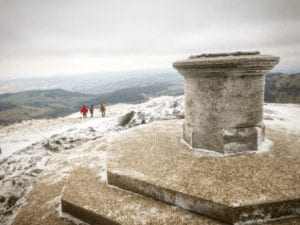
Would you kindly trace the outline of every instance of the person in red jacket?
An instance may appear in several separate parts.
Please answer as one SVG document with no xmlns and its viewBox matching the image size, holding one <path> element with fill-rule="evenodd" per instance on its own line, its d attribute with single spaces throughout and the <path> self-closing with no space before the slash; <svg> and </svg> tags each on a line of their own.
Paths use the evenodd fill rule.
<svg viewBox="0 0 300 225">
<path fill-rule="evenodd" d="M 88 109 L 87 109 L 86 105 L 83 105 L 80 111 L 83 115 L 83 118 L 87 118 Z"/>
</svg>

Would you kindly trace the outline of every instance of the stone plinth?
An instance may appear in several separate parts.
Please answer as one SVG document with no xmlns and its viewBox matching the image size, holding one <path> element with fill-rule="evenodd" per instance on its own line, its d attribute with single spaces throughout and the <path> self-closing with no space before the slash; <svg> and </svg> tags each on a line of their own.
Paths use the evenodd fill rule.
<svg viewBox="0 0 300 225">
<path fill-rule="evenodd" d="M 61 204 L 62 212 L 67 213 L 79 219 L 92 225 L 142 225 L 162 225 L 160 224 L 169 225 L 224 225 L 222 223 L 203 216 L 188 212 L 184 210 L 170 206 L 161 202 L 126 191 L 121 190 L 107 185 L 99 180 L 98 171 L 88 168 L 78 168 L 72 172 L 64 189 L 61 200 Z"/>
<path fill-rule="evenodd" d="M 232 153 L 257 150 L 259 145 L 264 139 L 263 109 L 264 97 L 264 81 L 266 73 L 274 67 L 278 62 L 280 58 L 266 55 L 262 55 L 258 52 L 235 52 L 237 53 L 205 54 L 197 56 L 192 56 L 185 60 L 175 62 L 173 65 L 185 79 L 185 122 L 183 126 L 183 140 L 193 148 L 198 148 L 211 150 L 224 153 Z"/>
<path fill-rule="evenodd" d="M 220 153 L 204 151 L 191 151 L 181 140 L 182 136 L 181 131 L 183 120 L 173 120 L 169 121 L 157 122 L 131 129 L 114 139 L 109 138 L 111 143 L 107 143 L 108 156 L 107 167 L 107 174 L 108 184 L 158 200 L 231 224 L 245 223 L 263 220 L 274 220 L 300 216 L 300 182 L 299 171 L 300 167 L 299 138 L 297 134 L 286 134 L 279 130 L 272 130 L 268 129 L 267 138 L 272 140 L 274 144 L 270 150 L 265 152 L 251 152 L 226 156 Z"/>
</svg>

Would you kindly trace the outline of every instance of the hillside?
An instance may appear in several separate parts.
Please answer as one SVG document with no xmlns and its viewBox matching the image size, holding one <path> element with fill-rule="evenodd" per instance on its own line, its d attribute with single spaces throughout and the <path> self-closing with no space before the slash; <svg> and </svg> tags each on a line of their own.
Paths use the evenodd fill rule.
<svg viewBox="0 0 300 225">
<path fill-rule="evenodd" d="M 91 99 L 95 97 L 92 95 L 85 94 L 58 89 L 54 89 L 50 90 L 37 90 L 27 91 L 16 93 L 12 93 L 4 94 L 0 95 L 0 124 L 4 125 L 29 119 L 34 118 L 45 118 L 61 116 L 66 115 L 79 109 L 80 105 L 87 99 Z"/>
<path fill-rule="evenodd" d="M 300 103 L 300 73 L 294 74 L 290 74 L 274 73 L 266 76 L 265 89 L 265 102 L 282 103 Z"/>
<path fill-rule="evenodd" d="M 172 95 L 174 96 L 183 94 L 182 85 L 175 85 L 169 82 L 156 83 L 157 84 L 126 88 L 121 89 L 101 94 L 87 94 L 76 92 L 72 92 L 60 89 L 42 90 L 36 90 L 13 93 L 9 93 L 0 95 L 0 125 L 7 125 L 12 123 L 35 118 L 53 118 L 66 115 L 75 112 L 79 111 L 80 107 L 84 104 L 88 106 L 92 104 L 97 106 L 101 103 L 108 104 L 123 103 L 137 103 L 142 102 L 152 97 L 164 95 Z"/>
</svg>

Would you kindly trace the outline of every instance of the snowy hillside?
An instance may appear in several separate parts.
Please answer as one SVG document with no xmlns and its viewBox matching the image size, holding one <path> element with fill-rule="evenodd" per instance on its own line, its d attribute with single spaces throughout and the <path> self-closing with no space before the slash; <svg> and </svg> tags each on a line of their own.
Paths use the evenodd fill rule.
<svg viewBox="0 0 300 225">
<path fill-rule="evenodd" d="M 79 113 L 72 114 L 66 117 L 51 119 L 32 120 L 4 127 L 0 127 L 0 146 L 2 150 L 0 157 L 0 220 L 1 224 L 10 224 L 16 213 L 18 208 L 24 204 L 26 194 L 29 193 L 31 186 L 41 174 L 49 176 L 50 181 L 56 181 L 63 178 L 68 175 L 72 168 L 60 162 L 65 159 L 75 165 L 79 164 L 83 162 L 87 163 L 92 157 L 96 157 L 99 163 L 105 164 L 105 153 L 101 154 L 93 150 L 92 142 L 106 135 L 122 135 L 122 130 L 157 120 L 180 119 L 184 117 L 183 96 L 179 97 L 161 97 L 152 99 L 147 102 L 136 105 L 123 104 L 119 104 L 107 107 L 107 114 L 105 118 L 101 117 L 99 110 L 95 110 L 94 118 L 82 119 Z M 300 135 L 300 105 L 285 104 L 265 104 L 265 122 L 266 126 L 281 129 L 285 132 L 292 132 Z M 84 151 L 84 149 L 89 149 L 89 151 Z M 89 166 L 93 166 L 92 162 Z"/>
</svg>

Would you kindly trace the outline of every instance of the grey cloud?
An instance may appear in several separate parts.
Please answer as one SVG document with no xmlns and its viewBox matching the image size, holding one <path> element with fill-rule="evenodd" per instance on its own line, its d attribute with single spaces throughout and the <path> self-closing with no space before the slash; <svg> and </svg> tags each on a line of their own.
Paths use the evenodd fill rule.
<svg viewBox="0 0 300 225">
<path fill-rule="evenodd" d="M 189 54 L 202 51 L 235 50 L 248 49 L 267 49 L 271 52 L 281 50 L 282 56 L 291 61 L 288 57 L 295 49 L 299 49 L 300 31 L 300 0 L 254 0 L 250 1 L 236 0 L 213 0 L 209 1 L 193 0 L 180 1 L 172 0 L 154 0 L 150 1 L 132 0 L 60 0 L 56 1 L 48 0 L 0 0 L 0 59 L 10 60 L 9 65 L 14 65 L 14 61 L 45 57 L 57 57 L 88 56 L 96 57 L 140 54 L 145 55 L 149 54 L 166 55 Z M 6 64 L 0 63 L 0 74 L 9 70 Z M 292 61 L 299 64 L 300 59 L 299 55 Z"/>
</svg>

